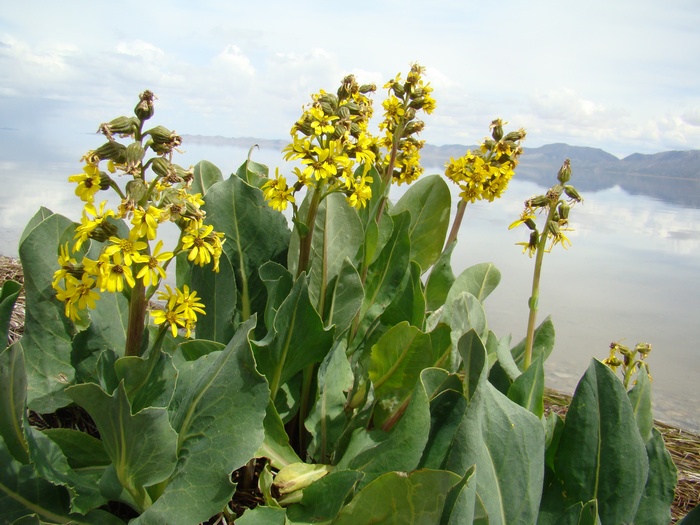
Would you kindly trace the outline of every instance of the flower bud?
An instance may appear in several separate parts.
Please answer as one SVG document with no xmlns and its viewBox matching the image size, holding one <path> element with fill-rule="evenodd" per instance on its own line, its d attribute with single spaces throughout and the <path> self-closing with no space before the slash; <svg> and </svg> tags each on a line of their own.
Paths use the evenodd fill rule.
<svg viewBox="0 0 700 525">
<path fill-rule="evenodd" d="M 534 208 L 537 207 L 544 207 L 549 205 L 549 199 L 544 195 L 539 195 L 530 199 L 525 203 L 526 207 Z"/>
<path fill-rule="evenodd" d="M 573 186 L 569 185 L 565 185 L 564 187 L 564 191 L 568 197 L 576 201 L 576 202 L 580 202 L 583 200 L 579 193 L 578 192 Z"/>
<path fill-rule="evenodd" d="M 496 142 L 500 141 L 503 137 L 503 132 L 502 121 L 499 119 L 497 119 L 492 122 L 492 137 Z"/>
<path fill-rule="evenodd" d="M 537 228 L 535 221 L 531 218 L 527 218 L 524 222 L 525 225 L 531 230 L 536 230 Z"/>
<path fill-rule="evenodd" d="M 154 157 L 151 162 L 151 168 L 156 175 L 163 178 L 167 178 L 171 173 L 170 164 L 167 160 L 161 157 Z"/>
<path fill-rule="evenodd" d="M 105 190 L 106 190 L 111 186 L 112 182 L 113 182 L 111 178 L 106 172 L 100 171 L 100 189 L 104 191 Z"/>
<path fill-rule="evenodd" d="M 103 134 L 110 140 L 112 140 L 114 134 L 124 137 L 133 135 L 138 129 L 138 122 L 134 119 L 129 117 L 121 116 L 108 123 L 103 123 L 98 127 L 98 132 Z"/>
<path fill-rule="evenodd" d="M 324 114 L 329 116 L 334 114 L 334 109 L 329 103 L 325 102 L 320 102 L 320 106 Z"/>
<path fill-rule="evenodd" d="M 349 108 L 345 105 L 338 107 L 337 113 L 336 111 L 338 117 L 340 117 L 340 119 L 348 119 L 351 117 L 351 113 Z"/>
<path fill-rule="evenodd" d="M 135 114 L 139 120 L 144 121 L 149 119 L 153 116 L 154 112 L 154 108 L 153 101 L 156 97 L 150 90 L 146 90 L 139 95 L 140 99 L 134 110 Z"/>
<path fill-rule="evenodd" d="M 127 197 L 131 200 L 135 202 L 139 202 L 145 195 L 148 189 L 147 185 L 143 181 L 142 179 L 136 179 L 129 181 L 126 185 L 126 191 Z"/>
<path fill-rule="evenodd" d="M 126 146 L 114 141 L 110 141 L 95 149 L 94 154 L 101 160 L 111 160 L 118 164 L 124 164 L 126 161 Z"/>
<path fill-rule="evenodd" d="M 405 89 L 404 88 L 400 83 L 396 82 L 394 82 L 392 86 L 392 89 L 394 93 L 397 98 L 402 98 L 405 93 Z"/>
<path fill-rule="evenodd" d="M 128 166 L 137 166 L 141 162 L 143 158 L 144 152 L 143 146 L 138 142 L 133 142 L 127 146 L 126 151 L 126 162 Z"/>
<path fill-rule="evenodd" d="M 564 201 L 559 202 L 558 211 L 561 219 L 565 221 L 568 220 L 570 209 L 570 207 L 568 203 Z"/>
<path fill-rule="evenodd" d="M 506 134 L 504 140 L 507 141 L 511 141 L 516 142 L 524 139 L 526 135 L 526 134 L 525 130 L 521 128 L 520 130 L 516 131 L 510 132 Z"/>
<path fill-rule="evenodd" d="M 424 129 L 425 125 L 423 121 L 418 120 L 414 121 L 408 123 L 403 134 L 408 135 L 419 133 Z"/>
<path fill-rule="evenodd" d="M 359 87 L 359 92 L 363 94 L 372 93 L 370 92 L 375 92 L 377 88 L 375 84 L 364 84 Z"/>
<path fill-rule="evenodd" d="M 571 177 L 571 173 L 570 160 L 566 159 L 559 171 L 557 177 L 560 183 L 565 184 L 569 181 Z"/>
<path fill-rule="evenodd" d="M 649 353 L 650 353 L 652 348 L 650 343 L 638 343 L 635 348 L 635 351 L 640 354 L 642 358 L 646 358 Z"/>
</svg>

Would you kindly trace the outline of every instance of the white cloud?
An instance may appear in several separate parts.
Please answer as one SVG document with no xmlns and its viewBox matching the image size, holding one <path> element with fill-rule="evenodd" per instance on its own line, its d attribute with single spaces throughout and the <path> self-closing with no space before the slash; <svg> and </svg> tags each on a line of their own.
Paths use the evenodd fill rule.
<svg viewBox="0 0 700 525">
<path fill-rule="evenodd" d="M 214 60 L 214 65 L 219 66 L 229 67 L 237 71 L 252 77 L 255 73 L 255 69 L 252 65 L 249 59 L 237 45 L 228 45 Z"/>
</svg>

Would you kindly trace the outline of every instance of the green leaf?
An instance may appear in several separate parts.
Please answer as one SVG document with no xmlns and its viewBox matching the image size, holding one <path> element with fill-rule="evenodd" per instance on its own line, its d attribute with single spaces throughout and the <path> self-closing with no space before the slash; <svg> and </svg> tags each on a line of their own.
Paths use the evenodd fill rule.
<svg viewBox="0 0 700 525">
<path fill-rule="evenodd" d="M 225 349 L 213 360 L 208 360 L 208 365 L 189 387 L 172 418 L 172 424 L 178 435 L 177 453 L 178 459 L 177 465 L 162 494 L 132 525 L 150 523 L 200 523 L 220 511 L 230 499 L 234 488 L 230 480 L 230 474 L 253 457 L 265 438 L 263 424 L 269 397 L 269 390 L 265 378 L 257 372 L 250 345 L 249 338 L 255 322 L 254 318 L 243 323 Z"/>
<path fill-rule="evenodd" d="M 440 525 L 453 525 L 472 524 L 474 520 L 476 501 L 476 485 L 475 466 L 472 466 L 465 474 L 459 484 L 452 488 L 447 498 L 441 519 Z"/>
<path fill-rule="evenodd" d="M 308 487 L 304 489 L 301 502 L 292 505 L 287 508 L 287 517 L 290 524 L 323 523 L 330 523 L 337 515 L 348 496 L 356 485 L 363 477 L 362 473 L 350 470 L 331 472 Z"/>
<path fill-rule="evenodd" d="M 238 298 L 237 304 L 243 321 L 256 312 L 262 319 L 266 304 L 266 293 L 258 275 L 258 270 L 266 261 L 285 262 L 290 233 L 284 216 L 267 205 L 260 189 L 248 184 L 238 177 L 231 177 L 210 187 L 204 207 L 208 222 L 213 225 L 215 230 L 224 233 L 226 238 L 223 248 L 231 263 L 235 272 Z"/>
<path fill-rule="evenodd" d="M 596 500 L 591 500 L 585 504 L 580 502 L 567 508 L 563 515 L 557 520 L 555 525 L 600 525 L 600 521 L 598 517 Z"/>
<path fill-rule="evenodd" d="M 654 427 L 652 408 L 651 389 L 651 383 L 645 370 L 646 369 L 638 370 L 636 384 L 628 393 L 637 425 L 641 436 L 644 443 L 648 443 L 652 437 L 652 430 Z"/>
<path fill-rule="evenodd" d="M 309 273 L 309 293 L 313 304 L 319 304 L 320 293 L 325 296 L 326 285 L 335 277 L 339 275 L 343 262 L 347 259 L 353 260 L 356 255 L 358 246 L 362 244 L 364 236 L 362 225 L 355 209 L 350 206 L 343 195 L 339 193 L 332 193 L 321 201 L 316 217 L 311 248 Z"/>
<path fill-rule="evenodd" d="M 482 263 L 470 267 L 464 270 L 455 280 L 450 289 L 445 302 L 447 304 L 451 303 L 459 295 L 464 292 L 467 292 L 474 296 L 482 303 L 498 285 L 500 283 L 501 275 L 498 269 L 491 263 Z"/>
<path fill-rule="evenodd" d="M 366 474 L 361 483 L 367 483 L 386 472 L 391 471 L 411 472 L 418 466 L 429 436 L 430 422 L 430 407 L 424 382 L 422 378 L 416 385 L 405 413 L 389 433 L 380 430 L 368 431 L 363 428 L 355 429 L 344 455 L 336 465 L 337 470 L 348 469 L 361 471 Z"/>
<path fill-rule="evenodd" d="M 267 262 L 260 268 L 259 273 L 261 279 L 267 289 L 267 301 L 264 318 L 265 326 L 269 332 L 273 329 L 273 325 L 276 314 L 282 304 L 289 294 L 294 284 L 294 277 L 285 267 L 277 263 L 271 262 Z"/>
<path fill-rule="evenodd" d="M 471 400 L 473 397 L 479 384 L 484 380 L 486 372 L 486 350 L 483 342 L 474 329 L 470 329 L 459 340 L 457 346 L 460 355 L 462 359 L 464 372 L 464 394 L 467 400 Z"/>
<path fill-rule="evenodd" d="M 317 399 L 304 424 L 306 429 L 311 433 L 312 439 L 307 451 L 308 455 L 318 462 L 326 463 L 330 460 L 337 441 L 340 437 L 347 423 L 347 415 L 344 408 L 347 403 L 347 397 L 346 393 L 352 389 L 354 378 L 352 368 L 346 355 L 346 342 L 344 338 L 336 342 L 333 348 L 324 359 L 319 368 L 317 387 L 318 394 Z"/>
<path fill-rule="evenodd" d="M 26 393 L 27 383 L 22 348 L 19 343 L 15 343 L 0 354 L 0 433 L 10 454 L 20 463 L 25 464 L 29 463 L 28 447 L 24 432 L 24 421 L 26 409 Z"/>
<path fill-rule="evenodd" d="M 424 450 L 420 464 L 420 468 L 441 469 L 445 468 L 445 464 L 450 447 L 456 431 L 467 406 L 467 401 L 461 390 L 457 390 L 448 388 L 432 395 L 430 401 L 430 410 L 431 418 L 429 438 Z M 457 375 L 448 375 L 445 384 L 449 384 L 452 379 L 458 379 Z"/>
<path fill-rule="evenodd" d="M 671 523 L 671 514 L 670 510 L 673 503 L 675 489 L 677 482 L 677 469 L 664 443 L 663 436 L 656 428 L 652 428 L 650 440 L 646 442 L 645 446 L 649 463 L 649 472 L 643 494 L 633 522 L 637 525 L 652 525 L 662 523 Z M 647 376 L 643 373 L 639 375 Z"/>
<path fill-rule="evenodd" d="M 236 314 L 237 300 L 237 292 L 235 274 L 227 253 L 222 253 L 219 263 L 219 272 L 214 272 L 211 267 L 201 267 L 197 265 L 192 265 L 190 281 L 192 289 L 196 290 L 198 295 L 205 306 L 205 315 L 199 316 L 196 327 L 196 338 L 210 340 L 225 344 L 229 342 L 235 330 L 234 323 L 234 318 Z"/>
<path fill-rule="evenodd" d="M 49 217 L 55 213 L 53 211 L 43 206 L 42 205 L 37 212 L 30 220 L 23 231 L 18 244 L 21 245 L 29 234 L 42 222 Z"/>
<path fill-rule="evenodd" d="M 458 429 L 446 464 L 449 469 L 463 476 L 472 465 L 476 465 L 477 493 L 482 500 L 491 525 L 501 525 L 517 523 L 528 524 L 536 523 L 544 477 L 544 433 L 541 421 L 530 412 L 510 401 L 486 380 L 484 371 Z"/>
<path fill-rule="evenodd" d="M 52 214 L 34 226 L 26 235 L 20 245 L 19 252 L 25 276 L 26 307 L 25 312 L 25 332 L 21 342 L 24 354 L 27 377 L 27 401 L 29 408 L 40 413 L 50 413 L 70 403 L 70 399 L 64 392 L 65 388 L 74 381 L 75 371 L 71 363 L 71 340 L 74 329 L 64 315 L 64 306 L 55 297 L 55 292 L 51 285 L 54 273 L 58 268 L 57 258 L 59 242 L 68 228 L 74 228 L 73 222 L 63 216 Z"/>
<path fill-rule="evenodd" d="M 264 506 L 258 506 L 254 508 L 246 510 L 240 518 L 236 518 L 236 525 L 286 525 L 286 509 Z"/>
<path fill-rule="evenodd" d="M 700 505 L 698 505 L 687 514 L 677 525 L 697 525 L 700 521 Z"/>
<path fill-rule="evenodd" d="M 176 451 L 178 436 L 169 423 L 166 410 L 159 408 L 146 408 L 132 415 L 131 407 L 122 381 L 111 397 L 95 384 L 75 385 L 67 390 L 68 395 L 91 415 L 98 429 L 106 451 L 114 466 L 116 474 L 121 484 L 131 495 L 143 511 L 148 504 L 150 499 L 143 488 L 163 481 L 171 475 L 177 461 Z"/>
<path fill-rule="evenodd" d="M 534 330 L 534 337 L 532 353 L 532 361 L 541 356 L 545 362 L 554 348 L 555 338 L 555 332 L 553 324 L 549 316 Z M 525 354 L 526 339 L 523 339 L 511 349 L 513 358 L 521 370 L 523 369 L 524 356 Z"/>
<path fill-rule="evenodd" d="M 271 466 L 277 469 L 280 469 L 287 465 L 301 461 L 289 443 L 289 438 L 284 427 L 284 425 L 271 399 L 267 406 L 264 422 L 264 439 L 262 444 L 255 454 L 255 457 L 264 457 L 270 460 Z"/>
<path fill-rule="evenodd" d="M 367 525 L 379 523 L 400 525 L 421 524 L 436 524 L 440 521 L 448 492 L 461 481 L 461 477 L 449 471 L 431 470 L 420 470 L 407 474 L 400 472 L 387 472 L 364 487 L 339 514 L 333 525 Z"/>
<path fill-rule="evenodd" d="M 407 211 L 393 216 L 394 228 L 391 237 L 380 253 L 376 261 L 369 266 L 365 283 L 365 296 L 360 312 L 360 316 L 366 324 L 370 323 L 380 315 L 396 296 L 409 266 L 410 255 L 409 250 L 409 237 L 410 215 Z"/>
<path fill-rule="evenodd" d="M 540 419 L 544 414 L 544 399 L 543 401 L 545 382 L 545 377 L 543 363 L 541 356 L 532 362 L 530 367 L 515 380 L 508 391 L 508 398 L 531 412 Z"/>
<path fill-rule="evenodd" d="M 323 318 L 327 326 L 335 325 L 337 334 L 343 333 L 350 327 L 360 308 L 364 297 L 364 290 L 359 273 L 347 258 L 343 264 L 337 276 L 330 281 L 328 287 Z"/>
<path fill-rule="evenodd" d="M 58 445 L 43 433 L 33 427 L 28 427 L 28 439 L 31 461 L 40 476 L 54 484 L 63 486 L 68 489 L 71 501 L 70 508 L 71 512 L 76 512 L 84 514 L 107 503 L 107 501 L 100 493 L 98 485 L 104 467 L 85 471 L 80 475 L 69 466 L 67 459 Z"/>
<path fill-rule="evenodd" d="M 421 328 L 423 327 L 425 318 L 425 298 L 423 292 L 423 284 L 421 278 L 421 268 L 415 261 L 411 261 L 409 270 L 406 274 L 399 293 L 385 310 L 381 317 L 382 323 L 388 326 L 392 326 L 400 323 L 407 320 L 411 325 Z"/>
<path fill-rule="evenodd" d="M 197 163 L 194 168 L 194 174 L 192 182 L 191 191 L 193 193 L 200 193 L 204 199 L 209 189 L 209 188 L 218 182 L 223 180 L 222 174 L 218 167 L 208 161 L 204 160 Z"/>
<path fill-rule="evenodd" d="M 258 369 L 267 377 L 270 384 L 271 397 L 274 399 L 280 387 L 296 374 L 308 365 L 322 361 L 332 345 L 334 328 L 326 330 L 320 317 L 310 301 L 306 280 L 302 274 L 295 283 L 289 295 L 280 306 L 274 321 L 274 329 L 264 340 L 253 343 Z"/>
<path fill-rule="evenodd" d="M 80 431 L 67 428 L 51 428 L 41 431 L 45 435 L 58 445 L 65 456 L 70 467 L 74 469 L 88 469 L 101 466 L 105 467 L 109 465 L 111 461 L 105 450 L 103 443 L 98 439 L 90 435 Z"/>
<path fill-rule="evenodd" d="M 0 333 L 1 341 L 7 341 L 8 339 L 9 327 L 14 306 L 22 287 L 20 283 L 10 280 L 6 280 L 0 287 Z M 4 343 L 0 343 L 4 347 Z"/>
<path fill-rule="evenodd" d="M 26 516 L 37 516 L 45 523 L 69 523 L 77 525 L 113 525 L 121 522 L 108 513 L 94 511 L 85 516 L 69 513 L 69 500 L 68 491 L 63 487 L 54 485 L 39 476 L 32 465 L 22 465 L 11 456 L 5 447 L 4 440 L 0 439 L 0 500 L 0 523 L 12 523 Z"/>
<path fill-rule="evenodd" d="M 444 323 L 451 328 L 451 338 L 453 351 L 449 362 L 444 365 L 448 370 L 456 371 L 459 366 L 459 356 L 457 351 L 459 340 L 463 335 L 471 330 L 485 343 L 487 341 L 489 332 L 485 312 L 482 303 L 474 296 L 467 292 L 462 292 L 449 303 L 446 304 L 440 315 L 440 322 Z"/>
<path fill-rule="evenodd" d="M 556 474 L 563 482 L 567 494 L 576 501 L 587 501 L 597 499 L 600 518 L 604 523 L 629 523 L 633 520 L 646 483 L 649 468 L 645 447 L 638 430 L 627 394 L 619 380 L 610 369 L 598 361 L 594 359 L 576 389 L 567 414 L 555 461 Z"/>
<path fill-rule="evenodd" d="M 123 381 L 133 414 L 147 407 L 167 407 L 172 399 L 177 377 L 177 369 L 173 366 L 171 356 L 159 350 L 152 351 L 147 358 L 131 356 L 123 357 L 116 361 L 114 366 L 117 381 Z"/>
<path fill-rule="evenodd" d="M 432 175 L 418 179 L 417 183 L 412 184 L 390 211 L 390 215 L 396 215 L 406 210 L 411 213 L 411 221 L 409 230 L 410 248 L 410 258 L 420 266 L 422 273 L 428 270 L 440 257 L 449 224 L 451 200 L 450 191 L 444 179 L 438 175 Z"/>
<path fill-rule="evenodd" d="M 445 303 L 447 296 L 455 281 L 455 277 L 451 265 L 451 257 L 457 243 L 456 239 L 446 247 L 433 267 L 427 279 L 425 292 L 427 311 L 434 311 L 441 307 Z"/>
<path fill-rule="evenodd" d="M 236 176 L 240 178 L 252 186 L 260 188 L 268 180 L 269 170 L 267 166 L 250 160 L 250 157 L 254 148 L 259 146 L 256 144 L 251 147 L 249 151 L 247 160 L 240 166 L 236 172 Z"/>
</svg>

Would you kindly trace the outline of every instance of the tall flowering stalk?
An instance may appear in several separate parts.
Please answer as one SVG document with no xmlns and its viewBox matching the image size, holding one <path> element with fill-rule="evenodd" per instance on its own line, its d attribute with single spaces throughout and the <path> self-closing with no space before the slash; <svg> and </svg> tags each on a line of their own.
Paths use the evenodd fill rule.
<svg viewBox="0 0 700 525">
<path fill-rule="evenodd" d="M 107 142 L 84 156 L 83 172 L 68 178 L 77 185 L 75 193 L 85 203 L 80 224 L 76 227 L 73 244 L 66 243 L 61 249 L 52 285 L 56 292 L 56 297 L 64 303 L 66 316 L 74 322 L 84 322 L 87 310 L 92 309 L 101 296 L 98 292 L 125 293 L 129 296 L 128 330 L 125 353 L 133 356 L 140 355 L 148 301 L 166 277 L 166 269 L 176 255 L 185 252 L 189 261 L 200 266 L 211 264 L 216 272 L 222 252 L 223 234 L 213 231 L 212 225 L 206 225 L 201 194 L 190 192 L 194 172 L 172 162 L 173 154 L 181 143 L 180 136 L 160 125 L 143 131 L 145 122 L 152 117 L 154 96 L 149 90 L 141 94 L 133 117 L 122 116 L 100 126 L 98 131 L 106 137 Z M 168 292 L 159 296 L 165 301 L 165 309 L 152 312 L 155 323 L 171 329 L 174 336 L 180 328 L 189 336 L 197 320 L 197 313 L 204 314 L 203 306 L 189 289 L 174 291 L 167 287 Z M 163 251 L 163 241 L 157 239 L 159 225 L 167 221 L 175 222 L 182 231 L 174 251 Z M 105 209 L 108 201 L 102 200 L 97 207 L 95 203 L 98 192 L 112 188 L 121 199 L 117 209 Z M 86 255 L 90 239 L 103 244 L 95 260 Z M 117 220 L 127 221 L 131 225 L 126 235 L 120 235 Z M 112 175 L 130 178 L 122 190 Z M 133 139 L 125 146 L 114 137 Z M 146 152 L 150 149 L 155 156 L 146 161 Z M 101 170 L 101 162 L 107 162 L 106 171 Z"/>
<path fill-rule="evenodd" d="M 564 232 L 572 230 L 569 226 L 569 212 L 572 204 L 581 202 L 583 200 L 574 186 L 568 184 L 571 177 L 571 162 L 567 159 L 559 171 L 557 177 L 559 183 L 551 187 L 544 195 L 540 195 L 527 200 L 520 218 L 512 223 L 509 230 L 523 224 L 531 231 L 528 242 L 516 243 L 523 246 L 523 253 L 527 252 L 530 257 L 535 256 L 535 265 L 534 269 L 531 296 L 528 302 L 529 311 L 523 367 L 527 369 L 531 365 L 534 340 L 534 334 L 538 309 L 540 281 L 544 253 L 551 251 L 554 246 L 560 244 L 565 250 L 572 244 Z M 535 221 L 537 212 L 547 213 L 541 232 Z"/>
</svg>

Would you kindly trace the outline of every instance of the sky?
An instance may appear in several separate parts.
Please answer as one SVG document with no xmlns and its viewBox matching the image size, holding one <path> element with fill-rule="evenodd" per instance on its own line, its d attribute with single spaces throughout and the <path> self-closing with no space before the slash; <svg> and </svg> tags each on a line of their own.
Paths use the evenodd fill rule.
<svg viewBox="0 0 700 525">
<path fill-rule="evenodd" d="M 432 144 L 475 144 L 484 138 L 494 117 L 509 122 L 505 130 L 523 128 L 529 133 L 524 146 L 534 147 L 557 142 L 600 148 L 620 157 L 635 153 L 698 149 L 700 138 L 700 4 L 695 0 L 530 0 L 472 1 L 356 0 L 352 2 L 271 0 L 254 2 L 231 2 L 226 0 L 121 2 L 35 0 L 27 2 L 5 2 L 0 14 L 0 141 L 31 140 L 40 148 L 68 149 L 77 147 L 99 124 L 122 114 L 130 115 L 139 93 L 148 88 L 158 96 L 154 120 L 182 134 L 285 139 L 311 94 L 323 89 L 334 92 L 345 74 L 353 73 L 360 83 L 377 83 L 375 105 L 379 113 L 384 83 L 416 62 L 425 67 L 438 107 L 426 120 L 422 138 Z M 0 154 L 11 155 L 7 147 Z"/>
</svg>

